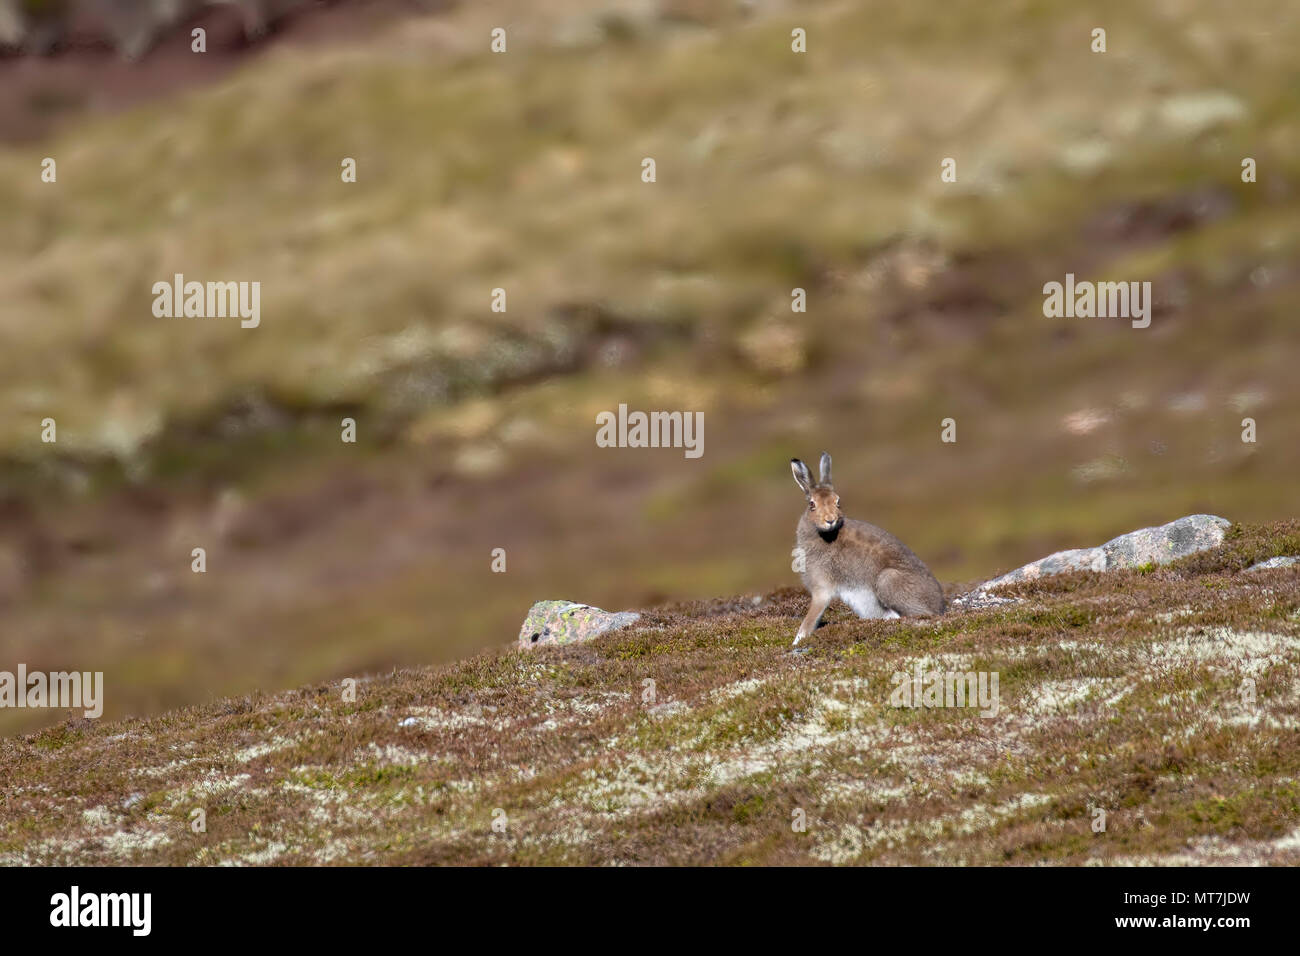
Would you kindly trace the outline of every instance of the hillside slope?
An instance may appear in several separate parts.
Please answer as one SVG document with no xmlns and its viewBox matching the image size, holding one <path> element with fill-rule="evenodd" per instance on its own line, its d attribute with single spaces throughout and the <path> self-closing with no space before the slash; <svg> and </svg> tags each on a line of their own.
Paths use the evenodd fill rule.
<svg viewBox="0 0 1300 956">
<path fill-rule="evenodd" d="M 154 713 L 221 697 L 463 657 L 498 641 L 539 594 L 571 594 L 609 608 L 774 588 L 790 582 L 790 528 L 802 503 L 789 479 L 788 458 L 834 452 L 848 513 L 897 533 L 946 581 L 971 580 L 1063 547 L 1196 511 L 1261 522 L 1293 511 L 1300 454 L 1300 392 L 1294 388 L 1300 284 L 1300 7 L 1281 0 L 1212 5 L 1016 0 L 924 6 L 876 0 L 736 3 L 732 0 L 477 0 L 306 43 L 270 41 L 228 73 L 209 57 L 202 83 L 153 82 L 174 54 L 165 43 L 138 65 L 148 96 L 67 113 L 53 138 L 0 148 L 0 602 L 9 667 L 114 669 L 120 682 L 107 716 Z M 263 283 L 260 326 L 154 317 L 152 283 L 175 275 Z M 1042 287 L 1067 276 L 1152 281 L 1153 324 L 1046 318 Z M 705 413 L 706 453 L 595 447 L 593 416 L 620 406 Z M 69 56 L 0 62 L 0 95 L 26 108 L 69 98 L 53 76 Z M 33 731 L 38 713 L 0 711 L 0 734 Z M 508 26 L 509 53 L 490 52 L 490 29 Z M 130 64 L 89 84 L 107 97 Z M 348 2 L 302 20 L 321 23 L 363 5 Z M 1089 50 L 1098 22 L 1110 31 L 1108 53 Z M 357 420 L 357 443 L 339 442 L 343 417 Z M 509 552 L 509 574 L 489 569 L 495 548 Z M 44 157 L 58 159 L 57 183 L 40 180 Z M 807 313 L 790 312 L 794 287 L 808 291 Z M 358 159 L 357 182 L 341 181 L 342 158 Z M 641 182 L 642 158 L 657 159 L 658 181 Z M 508 312 L 489 310 L 494 288 L 508 290 Z M 810 38 L 806 55 L 790 49 L 795 26 Z M 939 178 L 945 156 L 958 161 L 957 182 Z M 1258 160 L 1257 182 L 1240 179 L 1245 156 Z M 207 572 L 191 572 L 194 547 L 206 548 Z M 58 443 L 43 442 L 44 418 L 57 420 Z M 1258 441 L 1242 441 L 1244 417 L 1258 423 Z M 22 87 L 35 67 L 52 85 Z"/>
<path fill-rule="evenodd" d="M 1223 546 L 1162 568 L 1049 577 L 1008 591 L 1020 602 L 931 621 L 856 621 L 834 612 L 803 654 L 788 646 L 805 601 L 797 591 L 647 611 L 639 625 L 578 646 L 485 654 L 459 664 L 362 679 L 350 703 L 336 684 L 216 702 L 150 719 L 111 724 L 72 723 L 0 745 L 8 776 L 0 809 L 0 863 L 165 863 L 170 864 L 465 863 L 1300 863 L 1300 567 L 1245 572 L 1258 560 L 1300 551 L 1300 520 L 1266 527 L 1233 526 Z M 891 675 L 918 667 L 997 672 L 1001 702 L 995 717 L 960 708 L 901 709 L 890 705 Z M 206 815 L 204 833 L 190 825 L 198 808 Z"/>
</svg>

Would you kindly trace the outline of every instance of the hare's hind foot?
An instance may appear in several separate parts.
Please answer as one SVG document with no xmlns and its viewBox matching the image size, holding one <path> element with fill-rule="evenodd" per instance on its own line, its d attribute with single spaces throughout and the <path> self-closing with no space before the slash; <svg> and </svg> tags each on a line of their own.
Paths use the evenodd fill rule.
<svg viewBox="0 0 1300 956">
<path fill-rule="evenodd" d="M 877 581 L 877 593 L 882 604 L 894 610 L 893 616 L 935 616 L 943 613 L 944 607 L 942 591 L 937 582 L 930 576 L 904 572 L 894 569 L 887 569 L 881 573 Z"/>
</svg>

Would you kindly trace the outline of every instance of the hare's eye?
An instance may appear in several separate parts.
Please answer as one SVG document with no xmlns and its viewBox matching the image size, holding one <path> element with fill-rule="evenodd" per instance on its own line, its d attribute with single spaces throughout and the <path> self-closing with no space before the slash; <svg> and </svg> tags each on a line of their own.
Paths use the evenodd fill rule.
<svg viewBox="0 0 1300 956">
<path fill-rule="evenodd" d="M 811 502 L 809 503 L 810 510 L 815 510 L 815 503 Z"/>
</svg>

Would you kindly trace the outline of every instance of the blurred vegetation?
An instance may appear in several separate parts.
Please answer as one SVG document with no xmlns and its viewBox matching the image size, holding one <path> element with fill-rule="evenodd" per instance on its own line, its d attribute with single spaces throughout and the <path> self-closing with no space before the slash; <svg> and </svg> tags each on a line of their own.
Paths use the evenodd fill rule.
<svg viewBox="0 0 1300 956">
<path fill-rule="evenodd" d="M 1019 583 L 1016 603 L 926 620 L 861 620 L 837 606 L 802 655 L 790 654 L 789 629 L 807 602 L 801 590 L 787 586 L 758 600 L 690 602 L 651 609 L 638 624 L 585 642 L 529 649 L 499 648 L 439 667 L 402 668 L 358 682 L 355 700 L 344 699 L 336 682 L 229 698 L 152 717 L 111 723 L 74 719 L 23 738 L 0 740 L 0 764 L 11 769 L 0 806 L 0 865 L 792 864 L 949 865 L 1294 865 L 1300 861 L 1300 741 L 1295 732 L 1300 651 L 1300 577 L 1293 570 L 1239 571 L 1240 557 L 1295 547 L 1300 520 L 1234 527 L 1228 544 L 1152 571 L 1079 572 Z M 981 703 L 964 694 L 955 706 L 896 706 L 900 675 L 923 674 L 922 682 L 986 676 Z M 199 839 L 189 831 L 195 806 L 205 807 L 207 829 Z M 1091 830 L 1097 807 L 1109 808 L 1105 838 Z M 508 815 L 506 834 L 489 830 L 501 810 Z M 806 811 L 808 827 L 791 826 L 793 807 Z M 641 698 L 645 679 L 654 680 L 654 700 Z"/>
<path fill-rule="evenodd" d="M 1300 8 L 1281 2 L 1072 5 L 1061 0 L 952 4 L 830 3 L 623 3 L 565 0 L 553 4 L 481 3 L 407 20 L 364 44 L 274 50 L 216 85 L 117 114 L 83 118 L 51 141 L 0 151 L 0 621 L 7 660 L 108 671 L 110 716 L 457 655 L 509 640 L 532 600 L 563 597 L 614 607 L 765 589 L 792 581 L 788 555 L 800 503 L 785 462 L 831 450 L 846 512 L 894 530 L 949 583 L 985 578 L 1058 547 L 1095 545 L 1118 533 L 1199 510 L 1254 521 L 1294 515 L 1300 427 L 1294 378 L 1300 287 Z M 1152 280 L 1158 306 L 1149 330 L 1110 320 L 1043 318 L 1041 286 L 1070 272 L 1081 278 Z M 594 414 L 624 402 L 632 408 L 704 410 L 706 454 L 594 448 Z M 178 272 L 192 279 L 261 281 L 263 322 L 153 318 L 151 285 Z M 487 52 L 489 29 L 508 24 L 509 53 Z M 341 417 L 357 418 L 358 445 L 338 442 Z M 190 573 L 190 549 L 208 548 L 208 573 Z M 790 52 L 792 27 L 807 29 L 808 54 Z M 58 184 L 39 181 L 44 156 L 58 160 Z M 58 444 L 39 442 L 43 418 L 58 420 Z M 808 290 L 807 314 L 789 312 L 794 286 Z M 1258 161 L 1258 183 L 1240 182 L 1242 157 Z M 358 183 L 340 182 L 342 158 L 358 160 Z M 507 549 L 508 573 L 490 572 L 492 548 Z M 1239 440 L 1246 415 L 1258 420 L 1258 444 Z M 940 420 L 956 419 L 958 442 L 940 443 Z M 1108 52 L 1089 52 L 1095 26 L 1108 30 Z M 939 181 L 942 158 L 957 159 L 957 183 Z M 639 181 L 645 156 L 657 160 L 657 183 Z M 496 287 L 507 289 L 508 312 L 489 311 Z"/>
</svg>

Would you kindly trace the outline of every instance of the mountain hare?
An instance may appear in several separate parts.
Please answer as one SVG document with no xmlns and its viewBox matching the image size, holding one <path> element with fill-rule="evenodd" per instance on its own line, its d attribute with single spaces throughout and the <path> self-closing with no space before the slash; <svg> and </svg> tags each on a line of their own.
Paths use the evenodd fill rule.
<svg viewBox="0 0 1300 956">
<path fill-rule="evenodd" d="M 805 463 L 798 459 L 790 460 L 794 478 L 808 500 L 808 509 L 803 512 L 796 529 L 796 547 L 805 560 L 802 579 L 811 596 L 810 607 L 795 637 L 794 645 L 813 632 L 830 602 L 839 597 L 861 618 L 897 618 L 901 616 L 939 615 L 945 610 L 941 586 L 923 562 L 896 537 L 870 523 L 845 518 L 839 508 L 840 499 L 832 487 L 831 456 L 824 452 L 820 460 L 820 481 L 815 484 Z"/>
</svg>

